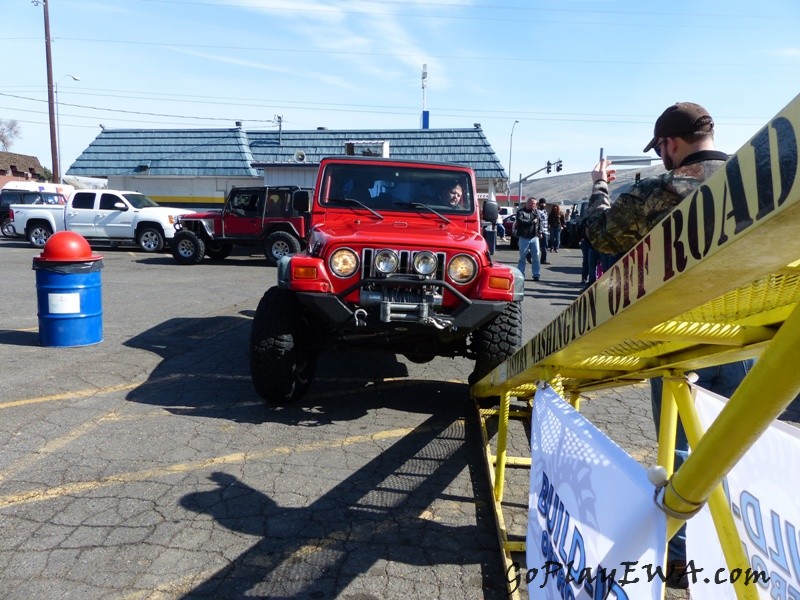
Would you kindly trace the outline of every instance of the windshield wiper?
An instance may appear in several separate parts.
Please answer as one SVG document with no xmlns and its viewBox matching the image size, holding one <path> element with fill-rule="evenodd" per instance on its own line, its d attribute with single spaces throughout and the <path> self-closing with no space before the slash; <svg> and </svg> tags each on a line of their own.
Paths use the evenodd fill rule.
<svg viewBox="0 0 800 600">
<path fill-rule="evenodd" d="M 402 202 L 395 202 L 396 205 L 412 207 L 413 208 L 423 208 L 431 212 L 440 218 L 447 223 L 451 223 L 451 220 L 446 217 L 431 207 L 423 203 L 415 202 L 406 203 Z"/>
<path fill-rule="evenodd" d="M 341 204 L 354 204 L 359 206 L 367 210 L 380 219 L 383 220 L 384 218 L 380 213 L 361 202 L 355 199 L 351 198 L 328 198 L 328 202 L 336 203 Z"/>
</svg>

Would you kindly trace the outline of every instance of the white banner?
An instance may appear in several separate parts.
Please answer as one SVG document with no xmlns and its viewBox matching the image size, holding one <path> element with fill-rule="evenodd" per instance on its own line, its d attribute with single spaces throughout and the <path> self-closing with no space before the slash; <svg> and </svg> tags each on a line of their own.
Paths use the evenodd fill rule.
<svg viewBox="0 0 800 600">
<path fill-rule="evenodd" d="M 726 477 L 725 485 L 733 516 L 750 564 L 744 571 L 728 571 L 708 507 L 687 522 L 687 557 L 689 561 L 689 580 L 693 600 L 735 599 L 734 589 L 730 582 L 736 578 L 747 581 L 758 590 L 760 599 L 800 600 L 800 454 L 800 430 L 777 420 L 753 445 Z M 696 406 L 704 429 L 708 428 L 724 407 L 726 399 L 695 386 Z"/>
<path fill-rule="evenodd" d="M 563 599 L 659 599 L 662 595 L 666 529 L 665 515 L 653 503 L 653 485 L 649 483 L 644 468 L 577 412 L 550 388 L 536 392 L 532 422 L 532 460 L 527 541 L 527 569 L 526 576 L 530 598 Z"/>
</svg>

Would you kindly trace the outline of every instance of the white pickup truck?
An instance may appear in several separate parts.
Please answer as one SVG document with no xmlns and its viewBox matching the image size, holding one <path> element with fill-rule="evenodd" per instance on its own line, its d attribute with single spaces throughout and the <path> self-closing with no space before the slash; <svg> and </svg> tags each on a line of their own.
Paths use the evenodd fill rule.
<svg viewBox="0 0 800 600">
<path fill-rule="evenodd" d="M 135 242 L 143 251 L 158 253 L 175 234 L 174 224 L 177 216 L 194 212 L 190 210 L 162 207 L 148 197 L 138 192 L 102 189 L 98 190 L 77 190 L 71 194 L 65 206 L 29 205 L 18 204 L 9 206 L 11 225 L 17 235 L 24 235 L 33 247 L 42 247 L 50 236 L 56 231 L 67 230 L 80 234 L 89 241 L 116 242 Z"/>
</svg>

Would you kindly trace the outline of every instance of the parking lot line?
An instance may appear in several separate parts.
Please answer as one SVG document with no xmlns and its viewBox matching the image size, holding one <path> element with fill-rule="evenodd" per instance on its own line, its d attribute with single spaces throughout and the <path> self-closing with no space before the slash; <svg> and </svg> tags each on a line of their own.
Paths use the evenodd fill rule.
<svg viewBox="0 0 800 600">
<path fill-rule="evenodd" d="M 47 487 L 8 495 L 0 496 L 0 509 L 11 506 L 54 499 L 67 495 L 76 495 L 97 489 L 159 477 L 180 474 L 227 465 L 265 459 L 276 456 L 317 451 L 382 440 L 402 437 L 414 433 L 418 434 L 427 431 L 425 427 L 408 427 L 387 430 L 365 435 L 347 437 L 305 444 L 278 447 L 259 452 L 238 452 L 197 461 L 178 463 L 158 468 L 122 473 L 91 481 L 76 482 L 59 486 Z"/>
<path fill-rule="evenodd" d="M 4 469 L 0 470 L 0 483 L 9 476 L 31 465 L 45 457 L 53 454 L 59 449 L 64 447 L 68 444 L 93 430 L 102 423 L 121 420 L 124 417 L 115 411 L 109 411 L 99 417 L 86 422 L 59 438 L 50 440 L 40 448 L 33 451 Z"/>
<path fill-rule="evenodd" d="M 41 403 L 75 399 L 133 389 L 140 386 L 143 382 L 138 382 L 121 384 L 104 388 L 92 388 L 50 395 L 10 401 L 6 402 L 0 402 L 0 409 L 3 409 L 27 405 Z"/>
<path fill-rule="evenodd" d="M 182 377 L 192 377 L 192 374 L 177 374 L 164 377 L 100 388 L 91 388 L 37 397 L 0 402 L 0 410 L 4 409 L 33 404 L 76 399 L 130 390 L 143 385 L 159 384 Z M 335 383 L 366 383 L 368 387 L 383 384 L 411 385 L 417 383 L 402 377 L 389 377 L 380 379 L 354 378 L 317 378 L 320 383 L 328 382 Z M 219 376 L 215 379 L 244 379 L 240 376 Z M 466 383 L 462 380 L 441 380 L 446 383 Z M 323 394 L 327 396 L 332 394 Z"/>
</svg>

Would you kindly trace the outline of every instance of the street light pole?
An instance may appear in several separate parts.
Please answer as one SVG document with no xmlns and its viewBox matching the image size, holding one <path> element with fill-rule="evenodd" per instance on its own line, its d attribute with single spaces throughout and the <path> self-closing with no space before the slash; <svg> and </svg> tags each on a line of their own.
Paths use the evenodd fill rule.
<svg viewBox="0 0 800 600">
<path fill-rule="evenodd" d="M 512 174 L 511 167 L 512 154 L 513 142 L 513 137 L 515 125 L 520 122 L 517 120 L 515 120 L 512 126 L 510 137 L 509 153 L 508 172 L 508 180 L 507 185 L 508 193 L 509 197 L 511 193 L 510 183 Z M 510 198 L 511 197 L 507 198 L 507 202 L 510 206 Z"/>
<path fill-rule="evenodd" d="M 55 183 L 61 183 L 60 163 L 61 159 L 60 132 L 59 104 L 57 83 L 54 83 L 56 128 L 57 150 L 57 159 L 56 164 L 58 164 L 58 170 L 53 172 Z M 80 78 L 74 75 L 69 74 L 62 77 L 62 80 L 68 77 L 75 81 L 80 81 Z"/>
</svg>

